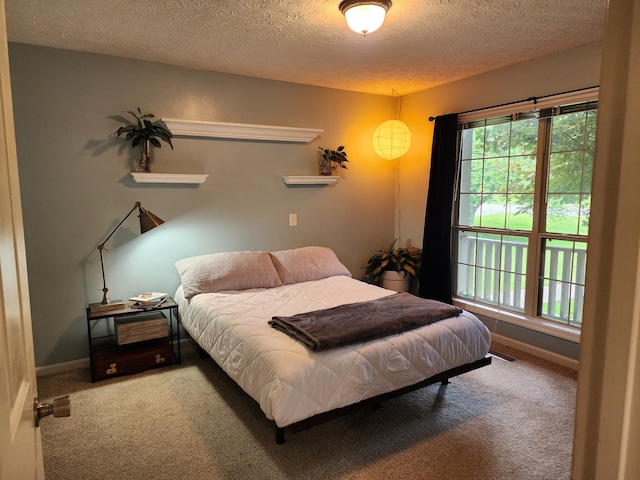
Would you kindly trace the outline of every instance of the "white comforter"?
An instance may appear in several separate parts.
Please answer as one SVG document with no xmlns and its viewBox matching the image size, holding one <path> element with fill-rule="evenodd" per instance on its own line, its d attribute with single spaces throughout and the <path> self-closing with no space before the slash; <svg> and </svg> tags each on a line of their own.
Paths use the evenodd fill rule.
<svg viewBox="0 0 640 480">
<path fill-rule="evenodd" d="M 321 352 L 311 352 L 303 345 L 267 324 L 273 315 L 285 316 L 383 297 L 395 293 L 345 276 L 337 276 L 314 281 L 266 289 L 200 294 L 187 301 L 180 286 L 175 297 L 179 305 L 181 323 L 194 340 L 252 397 L 256 400 L 267 417 L 282 427 L 321 413 L 404 387 L 456 366 L 479 360 L 487 354 L 490 341 L 490 331 L 472 314 L 465 312 L 460 316 L 447 319 L 401 334 Z"/>
</svg>

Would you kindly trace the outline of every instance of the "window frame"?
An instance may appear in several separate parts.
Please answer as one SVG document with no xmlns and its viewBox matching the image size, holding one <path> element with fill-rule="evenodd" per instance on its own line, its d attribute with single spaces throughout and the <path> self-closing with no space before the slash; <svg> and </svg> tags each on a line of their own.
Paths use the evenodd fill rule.
<svg viewBox="0 0 640 480">
<path fill-rule="evenodd" d="M 521 102 L 492 108 L 473 111 L 459 116 L 459 142 L 458 169 L 454 197 L 454 206 L 452 214 L 452 250 L 454 261 L 452 272 L 454 284 L 454 303 L 470 311 L 487 316 L 493 319 L 511 323 L 579 343 L 581 327 L 548 319 L 538 315 L 539 307 L 542 298 L 539 294 L 542 284 L 540 280 L 543 269 L 543 245 L 546 240 L 568 240 L 588 243 L 588 235 L 563 234 L 546 232 L 546 210 L 545 197 L 547 193 L 546 181 L 550 162 L 549 155 L 550 150 L 552 117 L 555 112 L 546 109 L 594 101 L 597 110 L 598 87 L 551 96 L 538 101 Z M 534 190 L 533 223 L 531 231 L 521 231 L 506 229 L 489 229 L 485 227 L 459 225 L 460 201 L 460 183 L 461 177 L 460 164 L 462 144 L 462 126 L 469 123 L 507 115 L 511 116 L 510 122 L 517 118 L 518 114 L 529 116 L 533 110 L 539 115 Z M 524 310 L 520 312 L 499 305 L 492 305 L 457 295 L 458 259 L 458 234 L 463 231 L 493 233 L 508 236 L 517 233 L 528 237 L 528 250 L 533 249 L 533 253 L 527 252 L 525 275 L 525 297 Z M 571 112 L 556 112 L 559 114 Z"/>
</svg>

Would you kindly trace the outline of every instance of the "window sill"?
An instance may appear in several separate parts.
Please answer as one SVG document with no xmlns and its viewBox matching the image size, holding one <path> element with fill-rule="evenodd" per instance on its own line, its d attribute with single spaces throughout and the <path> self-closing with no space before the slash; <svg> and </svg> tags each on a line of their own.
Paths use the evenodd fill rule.
<svg viewBox="0 0 640 480">
<path fill-rule="evenodd" d="M 532 330 L 576 343 L 580 343 L 580 337 L 581 333 L 580 329 L 539 318 L 531 317 L 513 312 L 490 307 L 486 305 L 477 303 L 459 298 L 454 298 L 453 303 L 457 306 L 475 314 L 479 314 L 500 321 L 517 325 Z"/>
</svg>

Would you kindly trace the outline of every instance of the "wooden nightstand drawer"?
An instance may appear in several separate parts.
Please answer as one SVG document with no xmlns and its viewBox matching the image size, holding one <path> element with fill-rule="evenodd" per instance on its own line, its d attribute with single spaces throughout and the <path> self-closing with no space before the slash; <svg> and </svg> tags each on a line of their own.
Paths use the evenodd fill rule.
<svg viewBox="0 0 640 480">
<path fill-rule="evenodd" d="M 168 339 L 160 339 L 133 346 L 124 346 L 95 350 L 92 354 L 93 358 L 94 376 L 96 380 L 122 375 L 140 372 L 150 368 L 162 366 L 170 364 L 174 361 L 171 345 Z"/>
</svg>

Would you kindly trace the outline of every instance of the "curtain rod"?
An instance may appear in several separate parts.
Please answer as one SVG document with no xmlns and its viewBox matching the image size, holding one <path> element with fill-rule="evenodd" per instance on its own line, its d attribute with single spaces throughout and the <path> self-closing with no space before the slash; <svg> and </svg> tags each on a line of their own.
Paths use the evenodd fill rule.
<svg viewBox="0 0 640 480">
<path fill-rule="evenodd" d="M 514 101 L 496 105 L 474 109 L 457 113 L 460 115 L 479 111 L 484 110 L 512 105 L 529 101 L 533 101 L 535 106 L 538 100 L 551 97 L 573 93 L 598 87 L 597 85 L 595 86 L 587 87 L 579 89 L 567 91 L 559 93 L 536 97 L 532 96 L 522 100 Z M 436 117 L 431 116 L 427 119 L 430 121 L 434 121 Z"/>
</svg>

